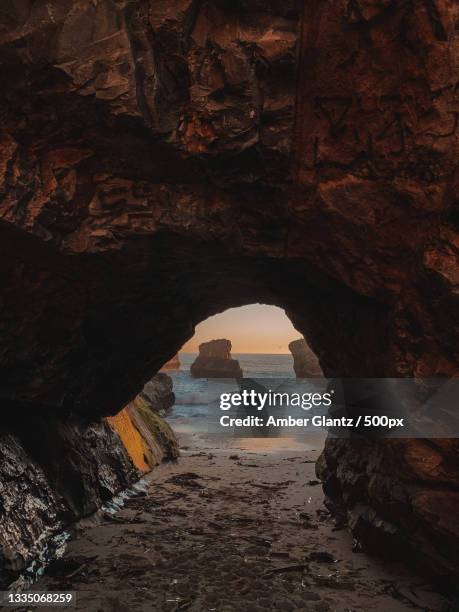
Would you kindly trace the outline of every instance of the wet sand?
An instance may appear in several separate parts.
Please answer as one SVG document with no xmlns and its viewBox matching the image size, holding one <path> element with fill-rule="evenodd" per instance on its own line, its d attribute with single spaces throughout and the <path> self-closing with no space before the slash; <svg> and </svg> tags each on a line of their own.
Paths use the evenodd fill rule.
<svg viewBox="0 0 459 612">
<path fill-rule="evenodd" d="M 243 440 L 224 447 L 199 434 L 181 434 L 182 456 L 176 464 L 164 464 L 146 477 L 146 489 L 129 500 L 124 508 L 114 515 L 100 514 L 83 522 L 69 545 L 65 557 L 53 564 L 34 590 L 77 591 L 77 610 L 112 612 L 139 611 L 254 612 L 270 610 L 291 611 L 375 611 L 394 612 L 417 609 L 437 611 L 448 609 L 446 600 L 434 593 L 424 579 L 395 564 L 385 564 L 362 553 L 352 552 L 352 539 L 345 529 L 338 530 L 324 506 L 322 489 L 315 476 L 315 462 L 320 453 L 322 441 L 302 448 L 285 440 Z"/>
</svg>

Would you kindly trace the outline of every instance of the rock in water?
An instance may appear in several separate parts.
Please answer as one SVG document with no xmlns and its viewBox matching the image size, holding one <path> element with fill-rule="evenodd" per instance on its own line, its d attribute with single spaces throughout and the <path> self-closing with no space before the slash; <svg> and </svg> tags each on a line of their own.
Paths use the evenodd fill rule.
<svg viewBox="0 0 459 612">
<path fill-rule="evenodd" d="M 288 345 L 294 360 L 294 370 L 297 378 L 310 378 L 323 377 L 323 373 L 317 358 L 304 339 L 299 339 L 292 342 Z"/>
<path fill-rule="evenodd" d="M 160 372 L 153 377 L 145 386 L 141 395 L 147 402 L 151 409 L 158 414 L 163 416 L 169 412 L 175 402 L 175 395 L 173 391 L 173 383 L 171 378 L 166 374 Z"/>
<path fill-rule="evenodd" d="M 226 339 L 219 339 L 204 343 L 199 346 L 199 355 L 191 366 L 190 370 L 193 377 L 198 378 L 242 378 L 243 374 L 238 361 L 231 358 L 231 351 L 232 345 L 230 341 Z"/>
</svg>

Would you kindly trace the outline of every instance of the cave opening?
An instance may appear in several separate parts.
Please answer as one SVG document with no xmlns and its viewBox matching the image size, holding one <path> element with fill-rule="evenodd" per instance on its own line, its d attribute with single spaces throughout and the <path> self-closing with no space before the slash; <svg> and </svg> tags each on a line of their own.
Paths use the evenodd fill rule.
<svg viewBox="0 0 459 612">
<path fill-rule="evenodd" d="M 211 420 L 215 421 L 215 413 L 211 413 L 218 393 L 228 393 L 229 389 L 255 394 L 255 388 L 267 390 L 273 381 L 278 394 L 286 381 L 298 377 L 315 379 L 316 385 L 309 384 L 308 388 L 315 390 L 323 374 L 316 356 L 292 324 L 282 308 L 265 304 L 250 304 L 236 308 L 231 308 L 210 317 L 197 326 L 194 335 L 163 368 L 172 379 L 175 402 L 168 419 L 173 429 L 180 438 L 191 433 L 204 437 L 211 432 Z M 301 449 L 306 437 L 279 428 L 273 437 L 274 429 L 267 427 L 263 430 L 251 427 L 241 431 L 241 438 L 234 431 L 231 436 L 214 436 L 213 442 L 248 449 L 252 446 L 260 450 L 264 447 L 271 452 L 277 448 L 294 448 Z M 322 449 L 325 435 L 319 435 L 311 429 L 308 434 L 315 438 L 315 446 Z M 239 413 L 254 420 L 253 407 L 248 403 L 243 411 Z M 234 385 L 222 384 L 222 379 L 232 379 Z M 250 383 L 259 382 L 252 391 Z M 217 428 L 219 435 L 225 431 Z"/>
<path fill-rule="evenodd" d="M 228 337 L 232 343 L 232 353 L 237 354 L 283 354 L 287 356 L 290 352 L 288 346 L 290 342 L 299 338 L 301 334 L 295 328 L 283 309 L 266 304 L 251 303 L 235 308 L 228 308 L 224 312 L 210 317 L 196 326 L 194 336 L 181 348 L 179 352 L 197 354 L 199 350 L 199 343 L 222 337 Z"/>
<path fill-rule="evenodd" d="M 98 507 L 135 478 L 129 462 L 145 473 L 162 461 L 178 456 L 168 428 L 153 418 L 139 395 L 155 373 L 192 338 L 198 325 L 210 317 L 231 309 L 258 303 L 282 309 L 316 354 L 326 377 L 366 377 L 392 375 L 404 360 L 403 352 L 394 357 L 398 337 L 394 332 L 394 312 L 384 294 L 378 299 L 354 291 L 303 258 L 285 258 L 266 255 L 246 256 L 234 251 L 231 243 L 196 240 L 171 231 L 136 238 L 117 250 L 76 257 L 44 251 L 37 259 L 37 242 L 23 237 L 24 247 L 13 259 L 6 248 L 5 267 L 11 278 L 10 302 L 5 305 L 14 309 L 19 298 L 22 315 L 21 336 L 7 337 L 5 369 L 12 374 L 1 387 L 6 404 L 28 412 L 34 426 L 22 432 L 20 424 L 13 430 L 18 440 L 9 439 L 8 453 L 29 455 L 37 465 L 32 488 L 54 508 L 56 493 L 64 502 L 64 524 Z M 377 554 L 387 550 L 395 558 L 406 550 L 423 550 L 422 560 L 442 573 L 447 571 L 438 558 L 448 558 L 448 539 L 438 537 L 432 550 L 432 537 L 412 532 L 409 519 L 412 504 L 419 503 L 419 523 L 429 533 L 431 522 L 424 517 L 425 506 L 416 500 L 433 499 L 428 475 L 419 476 L 419 457 L 449 453 L 446 445 L 432 445 L 419 440 L 369 443 L 328 440 L 318 460 L 324 442 L 307 450 L 316 454 L 304 460 L 311 469 L 305 478 L 313 489 L 319 481 L 313 470 L 317 462 L 329 509 L 340 522 L 350 521 L 355 535 Z M 23 525 L 24 558 L 28 556 L 34 537 L 29 524 L 46 525 L 38 504 L 34 515 Z M 407 481 L 413 483 L 413 496 L 385 505 L 398 485 L 405 491 Z M 120 436 L 128 455 L 116 445 L 115 437 Z M 410 547 L 401 533 L 410 532 Z M 212 450 L 197 450 L 195 454 L 212 454 Z M 53 440 L 53 444 L 42 445 L 43 438 Z M 34 363 L 33 377 L 29 377 L 30 363 Z M 24 300 L 24 291 L 34 298 Z"/>
</svg>

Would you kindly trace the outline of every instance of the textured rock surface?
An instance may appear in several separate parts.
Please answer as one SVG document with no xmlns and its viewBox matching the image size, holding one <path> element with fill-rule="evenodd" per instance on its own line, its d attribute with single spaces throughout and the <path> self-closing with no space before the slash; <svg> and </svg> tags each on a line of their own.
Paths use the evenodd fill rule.
<svg viewBox="0 0 459 612">
<path fill-rule="evenodd" d="M 199 349 L 199 356 L 210 359 L 214 358 L 226 360 L 232 360 L 231 352 L 232 348 L 232 344 L 230 340 L 224 339 L 217 339 L 211 341 L 200 344 Z"/>
<path fill-rule="evenodd" d="M 2 409 L 43 415 L 113 414 L 133 399 L 156 371 L 190 338 L 197 323 L 226 308 L 259 301 L 284 307 L 319 358 L 326 376 L 452 376 L 459 372 L 459 208 L 457 196 L 457 67 L 459 11 L 455 0 L 338 0 L 318 2 L 239 0 L 140 0 L 128 3 L 105 0 L 18 0 L 0 7 L 0 74 L 4 85 L 0 98 L 0 231 L 1 281 L 0 356 Z M 352 446 L 329 441 L 325 451 L 327 489 L 344 509 L 364 508 L 367 525 L 402 524 L 401 515 L 412 511 L 408 481 L 424 482 L 416 503 L 419 533 L 412 545 L 442 537 L 457 491 L 457 442 L 442 446 L 418 442 L 395 449 L 401 461 L 396 470 L 387 468 L 395 450 L 389 445 L 368 448 L 357 464 Z M 445 479 L 423 479 L 401 460 L 414 445 L 419 466 L 437 465 Z M 398 491 L 399 504 L 388 504 L 389 491 Z M 459 542 L 459 532 L 451 526 L 450 544 Z M 378 462 L 381 478 L 367 479 Z"/>
<path fill-rule="evenodd" d="M 337 517 L 348 523 L 358 541 L 362 542 L 369 552 L 385 556 L 391 559 L 408 556 L 412 563 L 432 574 L 432 570 L 439 576 L 457 576 L 459 563 L 459 551 L 456 545 L 459 523 L 457 510 L 459 502 L 457 487 L 459 476 L 459 465 L 454 459 L 457 451 L 455 441 L 445 440 L 386 440 L 382 442 L 358 440 L 330 440 L 317 465 L 317 474 L 323 481 L 329 507 Z M 444 460 L 450 456 L 449 464 Z"/>
<path fill-rule="evenodd" d="M 147 447 L 147 458 L 149 469 L 163 461 L 175 460 L 179 457 L 179 451 L 178 442 L 173 431 L 168 423 L 160 417 L 157 411 L 152 409 L 151 403 L 146 401 L 143 397 L 139 396 L 134 401 L 130 403 L 127 409 L 134 423 L 145 442 Z"/>
<path fill-rule="evenodd" d="M 104 420 L 87 426 L 78 423 L 36 420 L 26 429 L 21 422 L 16 434 L 2 435 L 0 441 L 0 488 L 2 501 L 0 511 L 0 584 L 6 585 L 28 566 L 33 558 L 42 551 L 52 537 L 76 520 L 93 512 L 117 493 L 137 480 L 140 474 L 134 467 L 126 450 L 114 430 Z"/>
<path fill-rule="evenodd" d="M 297 378 L 309 378 L 322 377 L 323 373 L 317 358 L 304 339 L 299 339 L 291 342 L 289 345 L 289 349 L 292 354 L 294 361 L 294 370 Z"/>
<path fill-rule="evenodd" d="M 139 396 L 115 417 L 90 424 L 52 419 L 28 418 L 28 428 L 23 422 L 10 424 L 11 433 L 0 435 L 0 585 L 5 586 L 26 569 L 34 558 L 50 545 L 50 540 L 79 518 L 91 514 L 118 493 L 139 479 L 142 472 L 146 472 L 162 461 L 178 458 L 177 442 L 171 428 Z"/>
<path fill-rule="evenodd" d="M 196 378 L 242 378 L 243 374 L 238 361 L 231 358 L 231 350 L 232 346 L 231 341 L 224 339 L 216 339 L 199 345 L 199 355 L 192 364 L 190 368 L 191 375 Z"/>
<path fill-rule="evenodd" d="M 164 460 L 172 460 L 177 458 L 179 454 L 177 440 L 169 425 L 159 416 L 158 411 L 153 411 L 150 402 L 142 396 L 138 396 L 126 407 L 116 415 L 112 417 L 107 417 L 110 424 L 120 437 L 123 444 L 136 468 L 142 472 L 146 473 Z"/>
<path fill-rule="evenodd" d="M 162 372 L 155 375 L 144 387 L 141 395 L 147 402 L 153 411 L 163 416 L 171 410 L 175 401 L 175 395 L 173 391 L 173 381 L 169 376 Z"/>
</svg>

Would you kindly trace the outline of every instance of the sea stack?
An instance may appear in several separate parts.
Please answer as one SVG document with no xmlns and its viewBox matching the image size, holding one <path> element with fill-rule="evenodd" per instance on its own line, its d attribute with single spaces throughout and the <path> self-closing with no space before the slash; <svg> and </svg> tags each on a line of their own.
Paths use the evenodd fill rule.
<svg viewBox="0 0 459 612">
<path fill-rule="evenodd" d="M 162 366 L 161 371 L 171 371 L 180 370 L 181 365 L 180 363 L 179 356 L 177 353 L 173 358 L 168 361 Z"/>
<path fill-rule="evenodd" d="M 190 370 L 193 377 L 198 378 L 242 378 L 243 374 L 238 361 L 231 358 L 231 350 L 232 346 L 231 341 L 224 339 L 218 339 L 203 343 L 199 347 L 199 355 L 191 366 Z"/>
<path fill-rule="evenodd" d="M 294 360 L 294 370 L 297 378 L 312 378 L 323 377 L 323 373 L 317 358 L 304 339 L 299 339 L 292 342 L 288 345 Z"/>
</svg>

